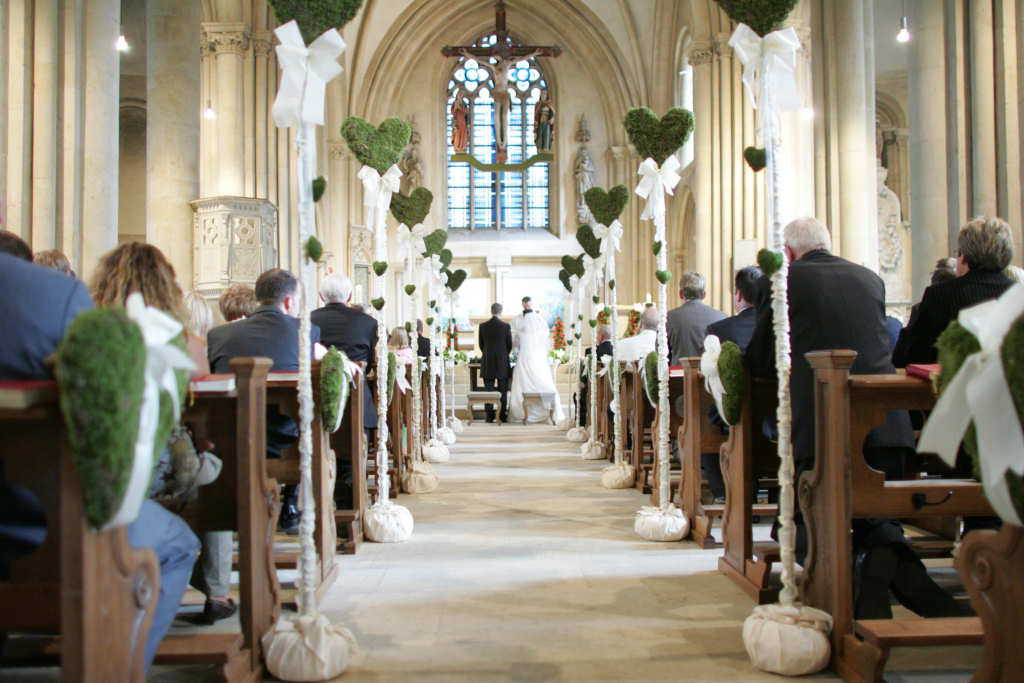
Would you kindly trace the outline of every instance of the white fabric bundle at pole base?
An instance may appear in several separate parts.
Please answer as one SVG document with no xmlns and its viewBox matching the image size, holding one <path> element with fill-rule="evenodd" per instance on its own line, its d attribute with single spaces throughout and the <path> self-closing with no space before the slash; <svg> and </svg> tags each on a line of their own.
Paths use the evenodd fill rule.
<svg viewBox="0 0 1024 683">
<path fill-rule="evenodd" d="M 422 452 L 424 460 L 429 463 L 444 463 L 450 461 L 450 453 L 448 448 L 439 439 L 430 439 L 423 448 Z"/>
<path fill-rule="evenodd" d="M 344 673 L 348 667 L 356 646 L 354 637 L 347 629 L 333 624 L 321 614 L 284 619 L 278 619 L 270 630 L 261 638 L 267 667 L 275 677 L 283 681 L 323 681 L 332 679 Z"/>
<path fill-rule="evenodd" d="M 586 428 L 577 426 L 569 429 L 566 435 L 566 439 L 571 442 L 582 443 L 587 441 L 589 436 Z"/>
<path fill-rule="evenodd" d="M 621 462 L 606 466 L 602 472 L 601 481 L 604 487 L 610 489 L 623 489 L 633 487 L 635 480 L 633 468 L 629 463 Z"/>
<path fill-rule="evenodd" d="M 828 637 L 832 627 L 832 620 L 829 614 L 814 608 L 774 604 L 755 607 L 753 612 L 743 623 L 743 642 L 753 666 L 761 670 L 786 676 L 799 676 L 814 673 L 826 667 L 829 663 L 831 651 Z"/>
<path fill-rule="evenodd" d="M 408 468 L 402 473 L 402 484 L 405 491 L 409 493 L 426 493 L 436 490 L 439 486 L 439 479 L 433 467 L 427 462 L 420 460 L 414 460 Z"/>
<path fill-rule="evenodd" d="M 364 532 L 368 539 L 375 542 L 386 543 L 404 542 L 411 537 L 414 525 L 413 517 L 407 508 L 385 499 L 379 501 L 370 507 L 364 518 Z"/>
<path fill-rule="evenodd" d="M 454 416 L 448 417 L 448 428 L 455 434 L 459 434 L 463 433 L 465 428 L 463 422 L 458 418 Z"/>
<path fill-rule="evenodd" d="M 574 422 L 571 417 L 566 417 L 557 423 L 556 428 L 560 430 L 570 430 L 573 426 Z"/>
<path fill-rule="evenodd" d="M 445 426 L 439 428 L 437 431 L 437 439 L 441 441 L 445 446 L 455 444 L 457 439 L 454 431 L 449 427 Z"/>
<path fill-rule="evenodd" d="M 645 540 L 664 542 L 679 541 L 689 533 L 689 520 L 683 512 L 672 503 L 662 507 L 644 506 L 636 514 L 634 526 L 634 531 Z"/>
<path fill-rule="evenodd" d="M 604 446 L 598 441 L 594 441 L 588 440 L 581 448 L 581 455 L 583 460 L 600 460 L 605 458 Z"/>
</svg>

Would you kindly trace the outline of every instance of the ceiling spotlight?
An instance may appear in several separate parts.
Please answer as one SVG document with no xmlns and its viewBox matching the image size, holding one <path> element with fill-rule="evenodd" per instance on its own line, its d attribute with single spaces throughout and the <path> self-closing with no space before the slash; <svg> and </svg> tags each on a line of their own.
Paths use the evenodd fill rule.
<svg viewBox="0 0 1024 683">
<path fill-rule="evenodd" d="M 908 19 L 906 15 L 902 15 L 900 23 L 900 28 L 896 36 L 897 43 L 906 43 L 910 41 L 912 36 L 908 28 Z"/>
<path fill-rule="evenodd" d="M 207 101 L 207 106 L 203 112 L 203 118 L 209 120 L 217 120 L 217 115 L 215 111 L 212 107 L 210 100 Z"/>
<path fill-rule="evenodd" d="M 130 50 L 130 47 L 123 32 L 118 37 L 115 43 L 115 49 L 120 52 L 125 52 Z"/>
</svg>

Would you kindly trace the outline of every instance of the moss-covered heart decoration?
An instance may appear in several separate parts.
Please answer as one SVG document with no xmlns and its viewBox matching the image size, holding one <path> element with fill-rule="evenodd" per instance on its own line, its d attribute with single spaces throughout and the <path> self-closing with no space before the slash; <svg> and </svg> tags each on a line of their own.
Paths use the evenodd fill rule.
<svg viewBox="0 0 1024 683">
<path fill-rule="evenodd" d="M 659 399 L 658 362 L 658 355 L 656 351 L 652 351 L 644 358 L 644 373 L 643 373 L 645 393 L 652 407 L 657 408 Z"/>
<path fill-rule="evenodd" d="M 797 4 L 799 0 L 716 0 L 719 5 L 734 22 L 748 24 L 761 38 L 775 30 L 779 29 L 792 10 Z"/>
<path fill-rule="evenodd" d="M 344 371 L 346 355 L 332 346 L 321 361 L 320 370 L 320 399 L 318 403 L 321 413 L 321 422 L 325 431 L 332 433 L 340 426 L 341 418 L 344 413 L 350 391 L 348 378 Z"/>
<path fill-rule="evenodd" d="M 405 291 L 407 295 L 412 296 L 416 290 L 416 286 L 412 284 L 409 284 L 405 285 L 404 290 Z"/>
<path fill-rule="evenodd" d="M 747 164 L 755 173 L 760 171 L 766 167 L 766 149 L 749 146 L 743 150 L 743 156 Z"/>
<path fill-rule="evenodd" d="M 427 250 L 422 254 L 426 258 L 434 254 L 440 254 L 446 243 L 448 236 L 447 232 L 442 229 L 438 229 L 424 237 L 424 243 Z"/>
<path fill-rule="evenodd" d="M 432 192 L 425 187 L 419 187 L 407 196 L 399 192 L 393 193 L 390 206 L 391 212 L 396 219 L 410 228 L 423 222 L 429 213 L 433 198 Z"/>
<path fill-rule="evenodd" d="M 616 280 L 612 279 L 608 281 L 608 286 L 610 290 L 614 290 L 615 288 L 615 281 Z"/>
<path fill-rule="evenodd" d="M 411 125 L 406 121 L 396 117 L 387 118 L 376 128 L 365 120 L 355 116 L 349 116 L 343 124 L 341 131 L 350 149 L 360 162 L 375 169 L 383 175 L 392 165 L 396 164 L 409 141 L 411 134 Z"/>
<path fill-rule="evenodd" d="M 746 384 L 745 380 L 746 376 L 743 354 L 736 343 L 729 341 L 722 343 L 718 363 L 718 368 L 724 391 L 722 399 L 723 417 L 730 425 L 738 424 L 743 403 Z"/>
<path fill-rule="evenodd" d="M 592 301 L 594 304 L 598 304 L 600 301 L 600 297 L 596 295 L 592 296 Z"/>
<path fill-rule="evenodd" d="M 580 225 L 577 230 L 576 235 L 577 241 L 583 249 L 586 254 L 595 259 L 600 256 L 601 244 L 601 239 L 597 238 L 592 229 L 589 225 Z"/>
<path fill-rule="evenodd" d="M 318 176 L 312 183 L 312 197 L 314 202 L 318 202 L 322 197 L 325 192 L 327 185 L 326 179 L 322 176 Z"/>
<path fill-rule="evenodd" d="M 571 284 L 571 275 L 568 271 L 563 268 L 559 271 L 558 276 L 564 287 L 567 291 L 571 292 L 572 289 Z"/>
<path fill-rule="evenodd" d="M 1020 316 L 1012 325 L 1003 340 L 1000 353 L 1004 373 L 1019 419 L 1024 425 L 1024 316 Z M 968 356 L 979 351 L 981 347 L 976 337 L 954 320 L 939 337 L 936 343 L 941 371 L 939 379 L 940 391 L 945 389 Z M 1024 519 L 1024 479 L 1011 471 L 1007 471 L 1004 476 L 1018 516 Z M 963 440 L 964 449 L 973 461 L 974 476 L 982 481 L 978 453 L 976 429 L 973 421 L 966 430 Z M 1006 425 L 1012 429 L 1016 426 Z"/>
<path fill-rule="evenodd" d="M 428 308 L 433 310 L 436 306 L 436 300 L 429 300 L 428 303 Z"/>
<path fill-rule="evenodd" d="M 377 276 L 383 276 L 388 268 L 388 263 L 384 261 L 375 261 L 372 265 L 373 270 Z"/>
<path fill-rule="evenodd" d="M 662 247 L 662 241 L 656 241 L 652 243 L 652 251 L 655 257 L 660 254 Z"/>
<path fill-rule="evenodd" d="M 770 277 L 782 267 L 784 256 L 782 253 L 766 249 L 760 249 L 757 255 L 757 263 L 763 274 Z"/>
<path fill-rule="evenodd" d="M 466 271 L 462 269 L 458 269 L 454 271 L 447 271 L 448 276 L 447 287 L 451 292 L 456 292 L 466 279 L 467 275 Z"/>
<path fill-rule="evenodd" d="M 671 281 L 673 273 L 669 270 L 656 270 L 656 276 L 657 280 L 663 285 L 667 285 Z"/>
<path fill-rule="evenodd" d="M 313 262 L 318 262 L 322 256 L 324 250 L 322 245 L 318 239 L 314 236 L 310 236 L 306 241 L 304 249 L 306 258 Z"/>
<path fill-rule="evenodd" d="M 361 6 L 362 0 L 268 0 L 280 25 L 294 19 L 297 23 L 307 46 L 324 32 L 332 28 L 341 29 L 355 16 Z"/>
<path fill-rule="evenodd" d="M 624 124 L 630 141 L 636 148 L 642 159 L 653 158 L 659 166 L 685 143 L 693 129 L 694 121 L 692 113 L 682 108 L 672 108 L 659 120 L 652 110 L 646 107 L 630 109 L 625 118 Z"/>
<path fill-rule="evenodd" d="M 596 319 L 592 319 L 588 321 L 591 328 L 596 328 L 598 323 Z"/>
<path fill-rule="evenodd" d="M 451 250 L 446 248 L 439 251 L 440 262 L 443 269 L 447 270 L 451 263 L 453 259 L 453 254 Z"/>
<path fill-rule="evenodd" d="M 81 313 L 71 325 L 57 350 L 56 378 L 60 389 L 60 406 L 68 433 L 72 461 L 82 482 L 86 517 L 94 527 L 101 528 L 114 519 L 127 493 L 135 460 L 135 445 L 139 435 L 139 414 L 143 403 L 144 377 L 147 354 L 140 327 L 126 315 L 124 308 L 102 308 Z M 148 462 L 140 462 L 150 473 L 174 425 L 173 408 L 168 393 L 161 391 L 158 424 L 153 438 L 154 450 Z M 188 374 L 183 371 L 176 371 L 179 401 L 183 400 L 187 390 Z M 184 339 L 180 336 L 172 342 L 185 351 Z"/>
<path fill-rule="evenodd" d="M 371 300 L 371 304 L 376 310 L 380 311 L 385 304 L 384 298 L 379 297 Z"/>
<path fill-rule="evenodd" d="M 582 278 L 584 274 L 584 269 L 582 255 L 574 257 L 567 255 L 563 255 L 561 262 L 563 269 L 568 272 L 569 275 L 576 275 L 578 278 Z"/>
<path fill-rule="evenodd" d="M 434 322 L 434 318 L 432 317 L 427 317 L 425 321 L 427 325 L 428 326 L 432 326 Z"/>
<path fill-rule="evenodd" d="M 601 187 L 592 187 L 583 194 L 587 206 L 597 222 L 602 225 L 609 226 L 620 217 L 629 200 L 630 192 L 626 186 L 621 184 L 613 187 L 607 192 Z"/>
<path fill-rule="evenodd" d="M 392 351 L 388 351 L 387 380 L 387 404 L 390 405 L 394 396 L 398 370 L 398 363 L 396 354 Z"/>
</svg>

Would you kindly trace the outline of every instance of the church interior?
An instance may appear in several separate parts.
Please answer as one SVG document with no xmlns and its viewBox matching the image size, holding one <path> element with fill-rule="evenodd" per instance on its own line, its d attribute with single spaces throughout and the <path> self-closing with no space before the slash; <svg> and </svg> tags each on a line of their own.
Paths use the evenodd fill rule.
<svg viewBox="0 0 1024 683">
<path fill-rule="evenodd" d="M 0 284 L 8 284 L 0 322 L 10 336 L 0 351 L 0 681 L 100 680 L 617 681 L 693 680 L 1010 681 L 1024 663 L 1024 269 L 1024 5 L 1003 0 L 9 0 L 0 3 Z"/>
</svg>

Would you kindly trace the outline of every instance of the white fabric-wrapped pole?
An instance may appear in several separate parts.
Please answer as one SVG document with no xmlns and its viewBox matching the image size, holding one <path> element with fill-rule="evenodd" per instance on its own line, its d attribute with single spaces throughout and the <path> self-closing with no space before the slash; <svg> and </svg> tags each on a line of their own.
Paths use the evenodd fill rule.
<svg viewBox="0 0 1024 683">
<path fill-rule="evenodd" d="M 447 447 L 438 437 L 438 402 L 437 398 L 438 388 L 437 379 L 438 375 L 436 346 L 437 326 L 437 319 L 430 325 L 428 370 L 429 376 L 429 419 L 430 437 L 423 449 L 423 456 L 426 461 L 432 463 L 442 463 L 450 460 L 450 453 Z M 437 278 L 440 274 L 434 269 L 439 266 L 436 261 L 436 257 L 431 257 L 431 271 L 429 282 L 429 297 L 436 302 L 436 293 L 438 286 Z M 436 310 L 430 310 L 431 315 L 436 315 Z"/>
<path fill-rule="evenodd" d="M 456 441 L 455 433 L 448 425 L 448 392 L 449 388 L 448 375 L 451 370 L 453 380 L 453 368 L 455 348 L 455 344 L 451 344 L 451 358 L 447 357 L 449 349 L 448 335 L 452 333 L 453 321 L 453 307 L 451 303 L 452 292 L 444 289 L 443 294 L 449 299 L 449 311 L 450 315 L 445 337 L 445 352 L 442 356 L 441 389 L 441 404 L 437 437 L 445 446 L 453 445 Z M 454 406 L 452 406 L 452 418 L 454 415 Z M 454 395 L 451 402 L 454 403 Z"/>
<path fill-rule="evenodd" d="M 597 438 L 597 383 L 598 379 L 597 362 L 597 338 L 596 327 L 594 327 L 592 345 L 593 345 L 588 368 L 589 432 L 589 439 L 581 447 L 582 458 L 586 460 L 599 460 L 605 458 L 604 447 Z M 596 305 L 591 298 L 590 311 L 590 319 L 594 320 L 596 316 Z M 584 283 L 588 278 L 589 274 L 585 273 Z M 589 290 L 584 286 L 584 292 Z M 596 291 L 595 288 L 589 291 Z"/>
<path fill-rule="evenodd" d="M 576 389 L 573 393 L 575 406 L 574 425 L 567 433 L 566 437 L 569 441 L 579 443 L 587 441 L 589 436 L 586 424 L 578 425 L 581 407 L 580 391 L 579 389 L 580 377 L 586 370 L 582 345 L 582 335 L 583 327 L 581 319 L 583 307 L 582 303 L 583 289 L 576 275 L 570 275 L 570 301 L 575 330 L 573 335 L 578 335 L 575 339 L 575 357 L 571 366 L 571 384 Z"/>
<path fill-rule="evenodd" d="M 602 240 L 602 248 L 607 255 L 606 272 L 606 279 L 609 292 L 611 314 L 610 319 L 612 351 L 610 366 L 610 384 L 612 392 L 611 405 L 613 424 L 613 463 L 605 468 L 602 474 L 602 486 L 612 489 L 619 489 L 633 487 L 635 478 L 632 466 L 623 461 L 622 412 L 620 402 L 620 386 L 621 376 L 617 352 L 618 333 L 617 328 L 617 306 L 616 267 L 615 254 L 619 249 L 624 230 L 617 219 L 609 226 L 600 225 L 595 226 L 595 235 Z"/>
<path fill-rule="evenodd" d="M 422 403 L 422 385 L 421 360 L 416 350 L 418 344 L 412 345 L 410 336 L 410 345 L 413 349 L 412 378 L 412 422 L 409 437 L 412 462 L 403 475 L 403 489 L 409 493 L 425 493 L 438 489 L 439 479 L 431 464 L 425 461 L 423 454 L 424 443 L 422 431 L 423 414 Z M 406 275 L 406 285 L 413 285 L 416 259 L 416 254 L 421 253 L 424 247 L 415 242 L 422 243 L 422 237 L 417 238 L 417 230 L 423 227 L 419 225 L 412 230 L 407 244 L 408 256 Z M 420 294 L 414 291 L 410 297 L 412 325 L 415 327 L 421 316 Z"/>
</svg>

